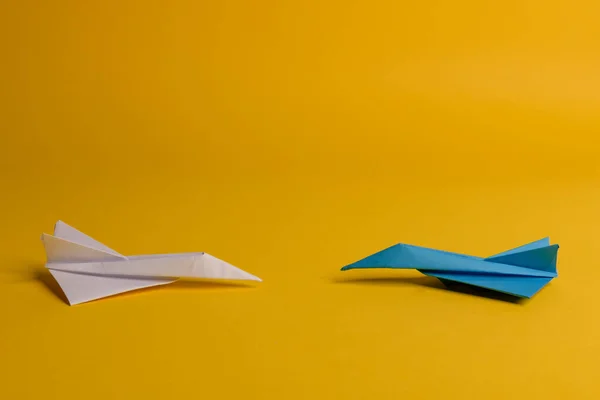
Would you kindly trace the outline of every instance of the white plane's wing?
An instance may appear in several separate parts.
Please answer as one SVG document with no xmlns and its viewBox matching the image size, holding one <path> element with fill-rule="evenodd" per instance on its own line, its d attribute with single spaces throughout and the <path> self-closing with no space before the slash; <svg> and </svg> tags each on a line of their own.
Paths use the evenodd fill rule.
<svg viewBox="0 0 600 400">
<path fill-rule="evenodd" d="M 94 240 L 62 223 L 58 223 L 58 234 L 64 238 L 45 234 L 42 237 L 48 260 L 46 266 L 57 281 L 71 305 L 77 304 L 129 291 L 173 282 L 176 279 L 155 278 L 100 276 L 102 275 L 76 273 L 55 269 L 55 267 L 80 262 L 109 261 L 126 260 L 126 258 Z M 63 238 L 72 239 L 92 245 L 92 247 L 70 241 Z"/>
<path fill-rule="evenodd" d="M 58 282 L 68 300 L 70 305 L 74 305 L 118 294 L 144 288 L 171 283 L 173 279 L 150 279 L 127 277 L 121 277 L 101 276 L 75 273 L 49 269 L 49 271 Z"/>
</svg>

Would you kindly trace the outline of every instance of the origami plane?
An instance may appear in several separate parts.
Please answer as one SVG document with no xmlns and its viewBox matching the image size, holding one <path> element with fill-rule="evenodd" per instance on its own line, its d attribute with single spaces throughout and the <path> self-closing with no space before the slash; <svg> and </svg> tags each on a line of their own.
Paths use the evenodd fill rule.
<svg viewBox="0 0 600 400">
<path fill-rule="evenodd" d="M 530 298 L 557 276 L 556 266 L 558 245 L 550 245 L 549 237 L 504 252 L 487 258 L 483 258 L 405 244 L 398 244 L 388 248 L 342 268 L 342 271 L 353 269 L 376 268 L 409 269 L 416 269 L 426 275 L 438 278 L 444 283 L 451 282 L 459 282 L 470 285 L 485 288 L 519 297 Z"/>
<path fill-rule="evenodd" d="M 261 279 L 206 253 L 190 253 L 124 256 L 60 221 L 55 224 L 54 235 L 43 234 L 42 239 L 47 257 L 46 266 L 59 284 L 71 305 L 93 300 L 132 290 L 171 283 L 180 278 L 196 278 L 261 281 Z"/>
</svg>

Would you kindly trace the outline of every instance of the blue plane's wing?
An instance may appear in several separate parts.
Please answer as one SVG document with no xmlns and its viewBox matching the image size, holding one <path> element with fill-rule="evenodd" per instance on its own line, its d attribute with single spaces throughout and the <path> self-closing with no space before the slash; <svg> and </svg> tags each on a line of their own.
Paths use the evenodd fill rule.
<svg viewBox="0 0 600 400">
<path fill-rule="evenodd" d="M 535 277 L 513 276 L 488 275 L 480 274 L 469 274 L 453 273 L 438 271 L 429 271 L 420 271 L 426 275 L 442 279 L 468 284 L 474 286 L 485 288 L 519 297 L 530 298 L 553 279 L 552 277 Z"/>
</svg>

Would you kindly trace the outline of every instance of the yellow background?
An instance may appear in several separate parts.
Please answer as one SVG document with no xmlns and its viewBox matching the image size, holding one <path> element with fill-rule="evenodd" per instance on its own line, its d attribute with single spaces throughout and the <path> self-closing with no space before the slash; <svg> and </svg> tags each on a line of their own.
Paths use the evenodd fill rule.
<svg viewBox="0 0 600 400">
<path fill-rule="evenodd" d="M 427 1 L 166 1 L 61 1 L 3 0 L 0 5 L 0 165 L 2 230 L 0 237 L 0 398 L 13 399 L 251 398 L 256 399 L 596 399 L 600 397 L 599 249 L 600 237 L 600 41 L 600 2 L 579 0 Z M 180 283 L 68 308 L 42 264 L 46 261 L 39 239 L 59 218 L 125 254 L 206 251 L 265 279 L 262 284 L 249 287 Z M 549 235 L 559 246 L 559 277 L 530 301 L 520 303 L 450 291 L 415 272 L 339 272 L 340 267 L 399 241 L 485 256 Z"/>
</svg>

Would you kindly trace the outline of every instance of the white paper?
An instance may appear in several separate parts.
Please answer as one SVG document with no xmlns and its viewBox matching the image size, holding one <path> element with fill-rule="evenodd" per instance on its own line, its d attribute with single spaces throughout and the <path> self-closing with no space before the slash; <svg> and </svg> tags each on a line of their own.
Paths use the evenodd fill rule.
<svg viewBox="0 0 600 400">
<path fill-rule="evenodd" d="M 196 278 L 261 281 L 261 279 L 206 253 L 190 253 L 124 256 L 60 221 L 55 226 L 54 235 L 43 234 L 42 239 L 47 255 L 47 267 L 61 287 L 71 305 L 77 304 L 124 292 L 142 288 L 171 283 L 180 278 Z"/>
</svg>

